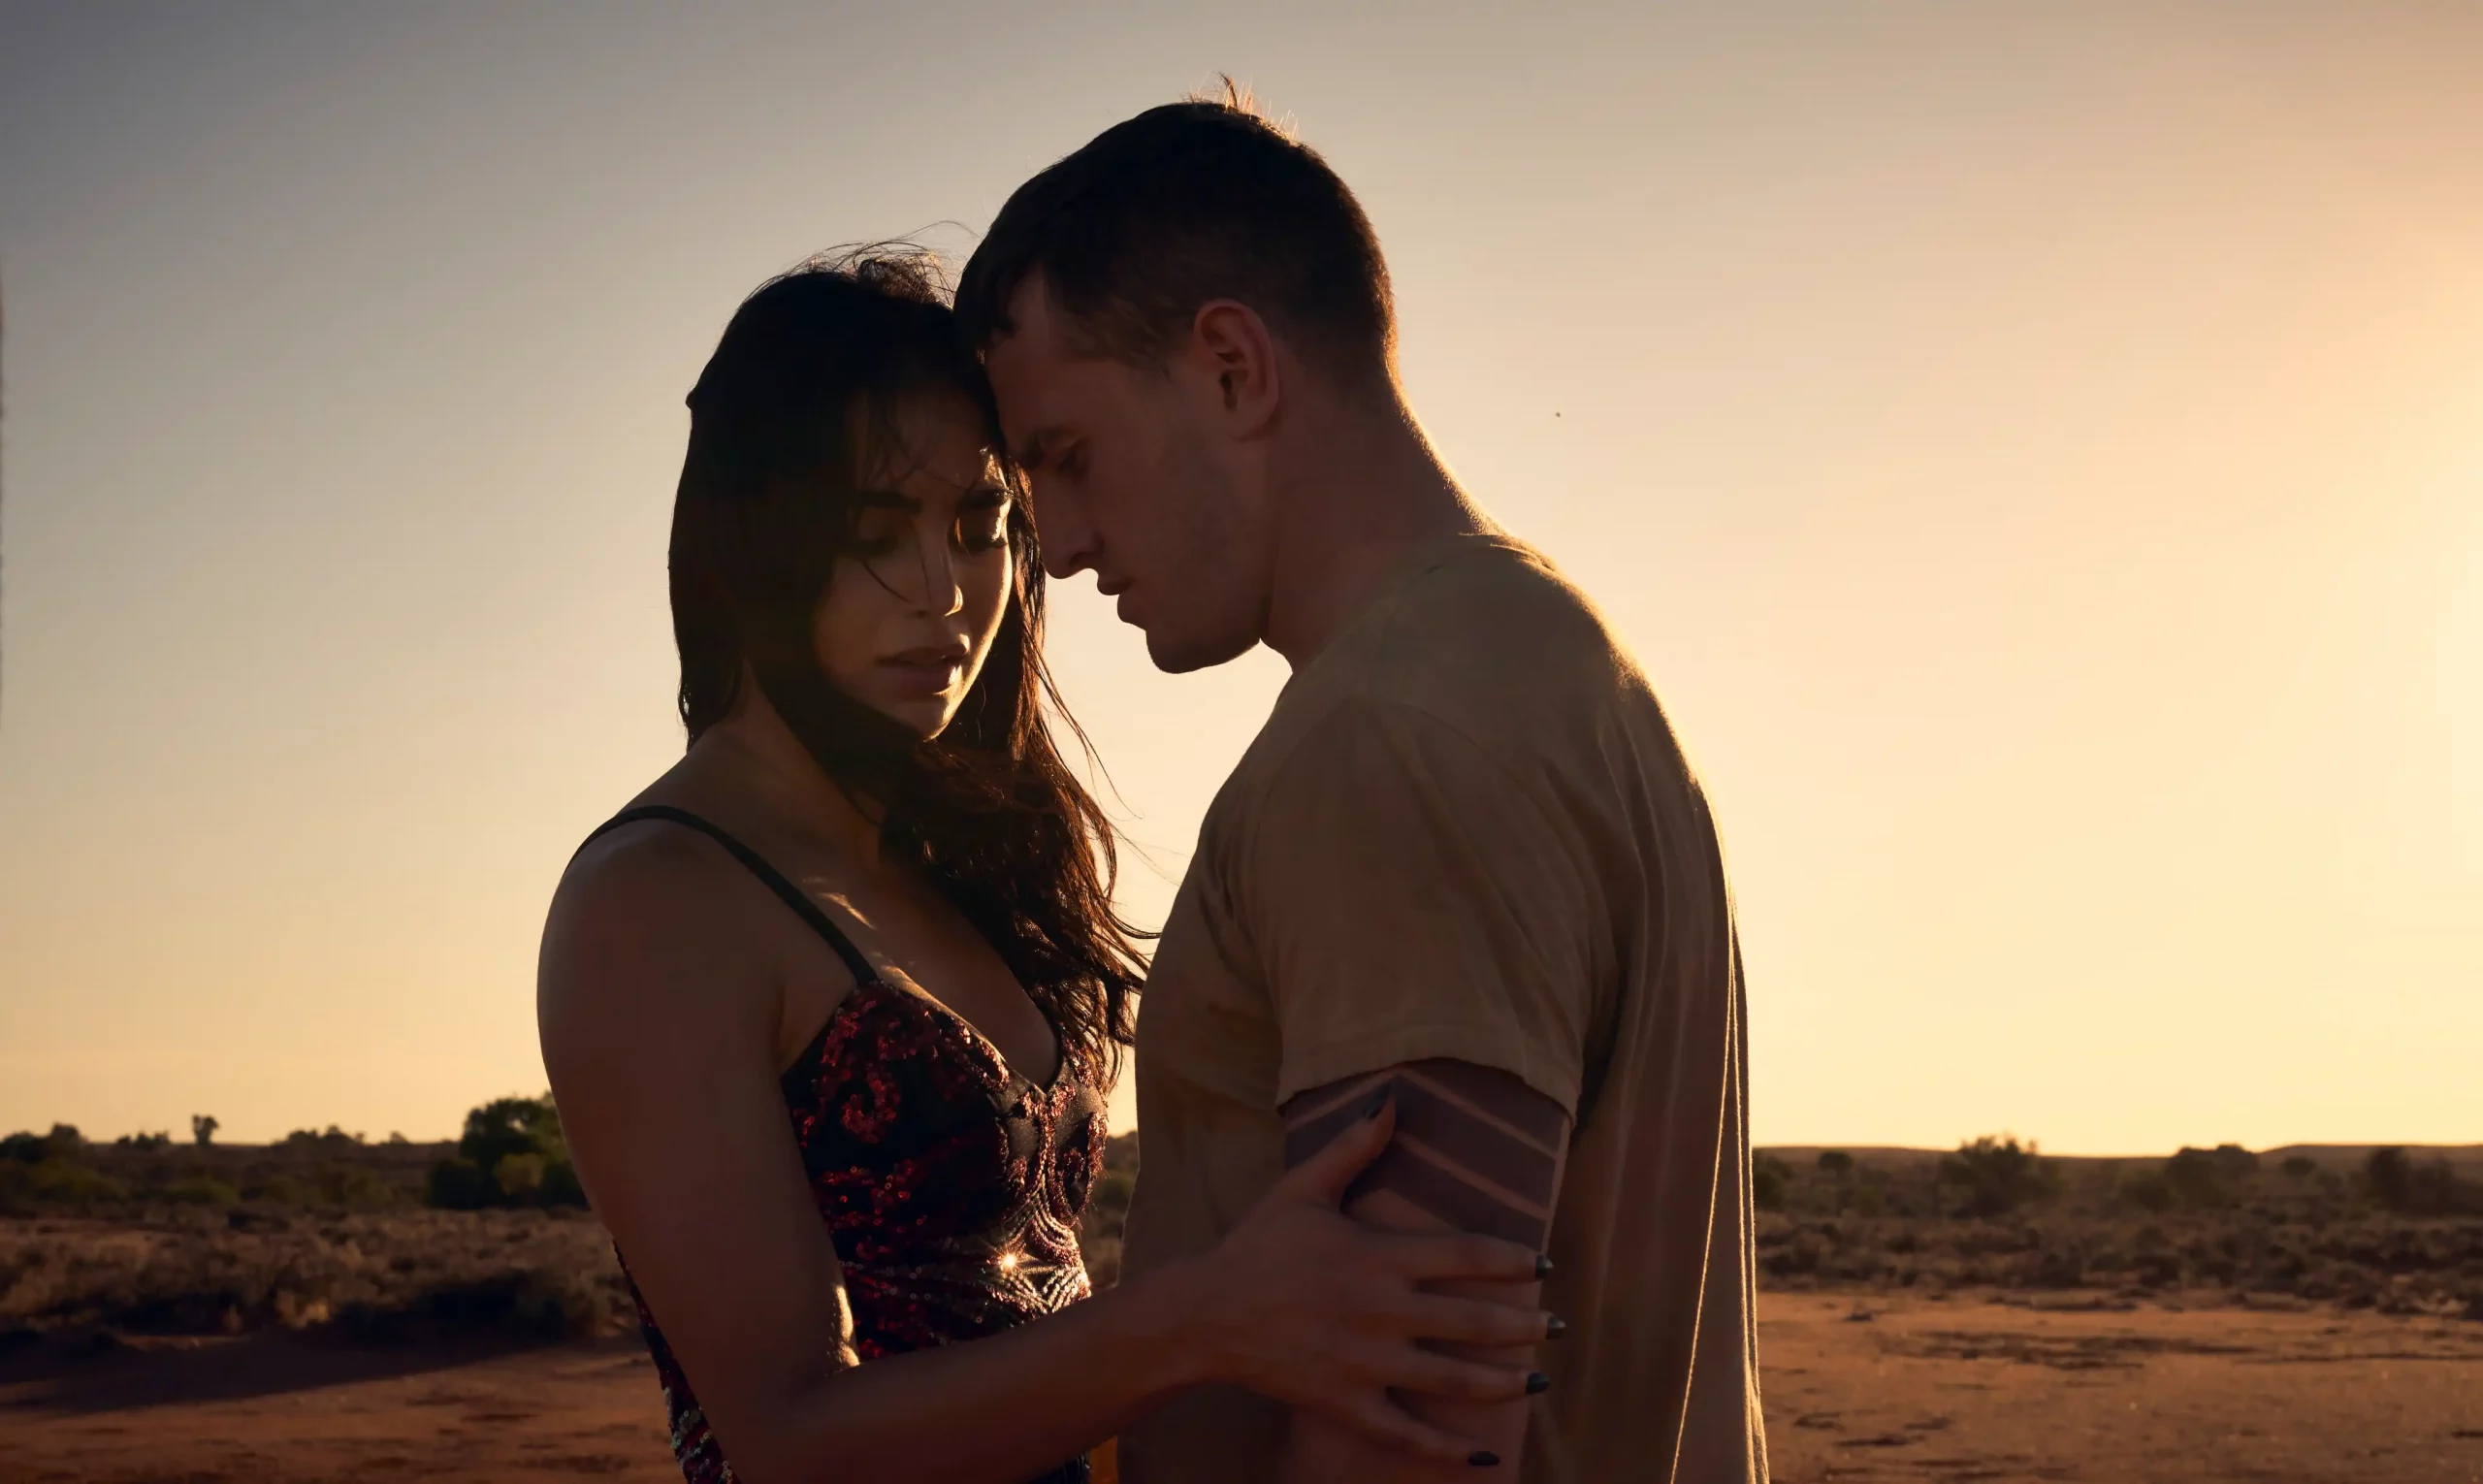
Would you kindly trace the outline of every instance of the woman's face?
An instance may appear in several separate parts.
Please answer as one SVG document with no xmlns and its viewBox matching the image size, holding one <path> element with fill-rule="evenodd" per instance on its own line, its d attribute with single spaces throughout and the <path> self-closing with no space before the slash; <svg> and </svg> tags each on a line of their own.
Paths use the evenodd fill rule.
<svg viewBox="0 0 2483 1484">
<path fill-rule="evenodd" d="M 857 438 L 864 460 L 854 548 L 839 560 L 815 620 L 814 641 L 822 669 L 844 694 L 899 721 L 927 739 L 947 728 L 981 671 L 1011 598 L 1013 575 L 1009 524 L 1013 501 L 978 417 L 963 398 L 910 398 L 894 420 L 894 438 Z"/>
</svg>

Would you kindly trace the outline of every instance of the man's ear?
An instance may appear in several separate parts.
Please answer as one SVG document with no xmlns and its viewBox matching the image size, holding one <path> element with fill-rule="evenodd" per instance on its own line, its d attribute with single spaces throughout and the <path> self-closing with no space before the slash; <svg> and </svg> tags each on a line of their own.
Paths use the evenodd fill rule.
<svg viewBox="0 0 2483 1484">
<path fill-rule="evenodd" d="M 1194 317 L 1189 352 L 1196 368 L 1211 379 L 1232 435 L 1244 439 L 1261 434 L 1274 417 L 1282 396 L 1275 343 L 1263 318 L 1251 307 L 1232 300 L 1213 300 L 1201 306 Z"/>
</svg>

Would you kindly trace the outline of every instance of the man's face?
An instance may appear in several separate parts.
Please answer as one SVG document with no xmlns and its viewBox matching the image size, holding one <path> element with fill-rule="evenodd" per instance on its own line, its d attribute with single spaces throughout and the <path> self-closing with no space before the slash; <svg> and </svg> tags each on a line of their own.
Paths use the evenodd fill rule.
<svg viewBox="0 0 2483 1484">
<path fill-rule="evenodd" d="M 1056 580 L 1092 568 L 1101 593 L 1116 597 L 1118 616 L 1145 632 L 1150 657 L 1161 670 L 1182 672 L 1220 663 L 1245 652 L 1261 639 L 1267 612 L 1270 549 L 1258 461 L 1223 427 L 1224 401 L 1214 376 L 1176 350 L 1162 367 L 1134 366 L 1094 353 L 1052 307 L 1039 274 L 1017 287 L 1009 308 L 1016 329 L 985 357 L 1009 447 L 1025 468 L 1046 570 Z"/>
</svg>

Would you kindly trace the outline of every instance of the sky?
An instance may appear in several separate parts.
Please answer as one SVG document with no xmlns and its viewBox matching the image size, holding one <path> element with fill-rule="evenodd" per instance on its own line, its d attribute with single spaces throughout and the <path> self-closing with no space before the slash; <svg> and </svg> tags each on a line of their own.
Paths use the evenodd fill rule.
<svg viewBox="0 0 2483 1484">
<path fill-rule="evenodd" d="M 1475 498 L 1593 594 L 1661 694 L 1721 817 L 1748 961 L 1757 1142 L 1937 1145 L 2006 1129 L 2063 1152 L 2144 1152 L 2198 1143 L 2483 1141 L 2483 9 L 2403 5 L 1093 6 L 0 5 L 0 1130 L 72 1121 L 93 1138 L 218 1118 L 229 1141 L 318 1127 L 444 1138 L 483 1099 L 543 1087 L 531 993 L 542 909 L 574 844 L 679 753 L 661 557 L 691 383 L 742 295 L 818 248 L 909 233 L 962 253 L 1016 182 L 1120 118 L 1230 72 L 1322 151 L 1362 197 L 1393 266 L 1410 402 Z M 1285 678 L 1273 655 L 1167 678 L 1082 578 L 1056 588 L 1052 659 L 1144 850 L 1122 886 L 1131 912 L 1160 921 L 1206 804 Z"/>
</svg>

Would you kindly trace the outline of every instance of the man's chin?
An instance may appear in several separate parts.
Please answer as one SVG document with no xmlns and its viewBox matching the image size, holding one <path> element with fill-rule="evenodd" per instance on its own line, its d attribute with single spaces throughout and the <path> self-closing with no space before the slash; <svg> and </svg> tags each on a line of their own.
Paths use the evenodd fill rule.
<svg viewBox="0 0 2483 1484">
<path fill-rule="evenodd" d="M 1144 629 L 1150 661 L 1162 672 L 1174 674 L 1187 673 L 1225 663 L 1248 652 L 1259 642 L 1254 635 L 1180 634 L 1159 627 Z"/>
</svg>

